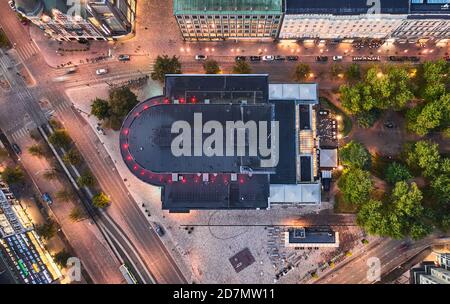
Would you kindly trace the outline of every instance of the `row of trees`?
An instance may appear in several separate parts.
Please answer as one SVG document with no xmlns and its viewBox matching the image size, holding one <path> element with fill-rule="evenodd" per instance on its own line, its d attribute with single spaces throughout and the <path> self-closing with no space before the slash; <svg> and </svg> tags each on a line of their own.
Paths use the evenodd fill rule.
<svg viewBox="0 0 450 304">
<path fill-rule="evenodd" d="M 381 195 L 375 190 L 372 176 L 368 170 L 371 165 L 371 155 L 362 144 L 352 141 L 340 149 L 340 159 L 345 168 L 343 173 L 338 182 L 339 189 L 345 202 L 358 206 L 357 223 L 369 233 L 396 238 L 401 238 L 409 236 L 415 239 L 419 239 L 427 235 L 436 227 L 446 231 L 450 228 L 450 207 L 448 203 L 450 199 L 450 159 L 440 155 L 436 144 L 425 141 L 420 141 L 406 146 L 403 153 L 404 164 L 398 161 L 391 162 L 387 165 L 384 174 L 384 178 L 390 187 L 386 194 Z M 412 180 L 414 176 L 425 178 L 427 186 L 422 189 Z"/>
</svg>

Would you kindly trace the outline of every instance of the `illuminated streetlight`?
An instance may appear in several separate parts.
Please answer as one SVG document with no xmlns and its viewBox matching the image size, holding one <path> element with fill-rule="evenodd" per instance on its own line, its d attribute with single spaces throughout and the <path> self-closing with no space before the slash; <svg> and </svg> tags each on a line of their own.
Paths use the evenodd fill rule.
<svg viewBox="0 0 450 304">
<path fill-rule="evenodd" d="M 337 121 L 341 121 L 342 120 L 342 116 L 338 115 L 337 114 L 336 119 Z"/>
</svg>

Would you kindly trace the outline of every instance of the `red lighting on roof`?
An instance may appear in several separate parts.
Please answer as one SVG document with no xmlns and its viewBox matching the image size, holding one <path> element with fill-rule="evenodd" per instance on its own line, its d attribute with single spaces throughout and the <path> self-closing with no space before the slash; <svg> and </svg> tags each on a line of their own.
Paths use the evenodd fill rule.
<svg viewBox="0 0 450 304">
<path fill-rule="evenodd" d="M 138 165 L 134 165 L 133 168 L 133 170 L 138 170 Z"/>
<path fill-rule="evenodd" d="M 129 145 L 126 143 L 124 144 L 123 145 L 123 149 L 128 149 Z"/>
<path fill-rule="evenodd" d="M 239 181 L 242 185 L 243 184 L 245 180 L 243 179 L 245 178 L 240 178 Z"/>
<path fill-rule="evenodd" d="M 196 97 L 194 96 L 191 97 L 191 102 L 194 103 L 198 102 L 197 101 Z"/>
<path fill-rule="evenodd" d="M 183 104 L 186 102 L 184 98 L 183 97 L 179 99 L 179 101 L 182 105 Z"/>
<path fill-rule="evenodd" d="M 139 173 L 142 175 L 145 175 L 145 170 L 143 170 Z"/>
<path fill-rule="evenodd" d="M 144 110 L 146 110 L 150 107 L 148 105 L 144 105 L 143 109 L 144 107 Z"/>
<path fill-rule="evenodd" d="M 128 135 L 129 131 L 129 129 L 124 129 L 123 132 L 123 134 Z"/>
<path fill-rule="evenodd" d="M 184 185 L 187 181 L 185 177 L 183 176 L 181 180 L 181 181 Z"/>
<path fill-rule="evenodd" d="M 132 160 L 132 156 L 130 155 L 128 155 L 127 158 L 128 161 L 131 161 Z"/>
<path fill-rule="evenodd" d="M 169 99 L 168 98 L 164 98 L 163 102 L 164 104 L 168 104 L 169 103 Z"/>
</svg>

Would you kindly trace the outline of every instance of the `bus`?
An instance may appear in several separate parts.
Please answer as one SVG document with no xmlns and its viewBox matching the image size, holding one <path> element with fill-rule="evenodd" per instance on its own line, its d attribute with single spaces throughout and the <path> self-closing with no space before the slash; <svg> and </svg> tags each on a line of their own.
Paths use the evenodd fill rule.
<svg viewBox="0 0 450 304">
<path fill-rule="evenodd" d="M 20 259 L 19 261 L 18 259 L 18 264 L 21 270 L 25 277 L 27 277 L 29 274 L 28 270 L 26 268 L 24 263 L 22 259 Z"/>
<path fill-rule="evenodd" d="M 124 264 L 120 266 L 119 269 L 121 272 L 127 283 L 128 284 L 138 284 L 137 280 L 135 278 L 131 272 L 129 270 L 125 264 Z"/>
</svg>

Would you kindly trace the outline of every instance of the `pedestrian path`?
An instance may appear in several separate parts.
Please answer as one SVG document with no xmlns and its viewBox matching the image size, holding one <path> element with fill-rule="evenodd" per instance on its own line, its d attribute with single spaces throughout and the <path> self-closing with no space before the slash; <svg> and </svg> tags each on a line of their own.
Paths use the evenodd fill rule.
<svg viewBox="0 0 450 304">
<path fill-rule="evenodd" d="M 30 42 L 27 43 L 17 48 L 16 49 L 17 52 L 19 56 L 22 61 L 23 62 L 30 58 L 36 54 L 39 53 L 39 50 L 34 43 Z"/>
</svg>

